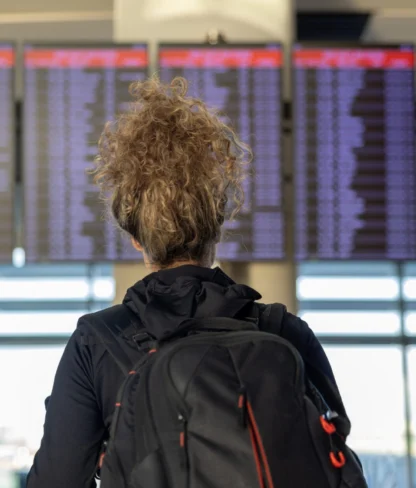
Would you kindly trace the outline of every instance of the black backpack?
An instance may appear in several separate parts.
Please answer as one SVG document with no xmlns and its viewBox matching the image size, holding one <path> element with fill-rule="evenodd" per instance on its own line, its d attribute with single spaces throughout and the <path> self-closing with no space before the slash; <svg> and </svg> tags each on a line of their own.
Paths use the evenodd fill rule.
<svg viewBox="0 0 416 488">
<path fill-rule="evenodd" d="M 97 328 L 110 353 L 125 373 L 126 377 L 119 391 L 111 427 L 110 437 L 100 461 L 101 488 L 367 488 L 359 461 L 343 440 L 349 432 L 348 419 L 330 409 L 316 387 L 305 376 L 304 364 L 299 353 L 290 343 L 279 336 L 258 330 L 258 320 L 250 319 L 209 318 L 187 321 L 164 341 L 158 343 L 141 328 L 132 338 L 142 352 L 141 358 L 131 372 L 127 369 L 129 362 L 114 326 L 102 316 L 103 324 Z M 262 316 L 281 321 L 286 308 L 279 305 L 266 307 Z M 131 313 L 123 306 L 125 315 Z"/>
</svg>

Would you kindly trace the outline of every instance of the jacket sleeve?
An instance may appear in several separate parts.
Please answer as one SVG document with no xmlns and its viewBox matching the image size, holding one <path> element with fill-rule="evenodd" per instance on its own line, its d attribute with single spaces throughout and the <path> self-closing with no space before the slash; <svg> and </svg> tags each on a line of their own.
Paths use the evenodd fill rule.
<svg viewBox="0 0 416 488">
<path fill-rule="evenodd" d="M 336 384 L 333 372 L 331 366 L 322 346 L 312 330 L 309 327 L 307 323 L 298 317 L 287 312 L 284 316 L 281 327 L 280 335 L 294 345 L 301 355 L 307 369 L 316 370 L 323 374 L 335 384 Z"/>
<path fill-rule="evenodd" d="M 349 434 L 351 425 L 329 361 L 322 346 L 312 330 L 309 327 L 306 322 L 298 317 L 286 312 L 281 323 L 280 335 L 291 343 L 296 347 L 303 359 L 307 376 L 318 389 L 325 399 L 328 405 L 340 415 L 343 420 L 341 426 L 341 418 L 338 422 L 340 425 L 340 430 L 346 438 Z"/>
<path fill-rule="evenodd" d="M 48 402 L 43 439 L 28 478 L 27 488 L 92 488 L 96 486 L 94 478 L 98 457 L 105 432 L 105 428 L 93 388 L 93 372 L 92 361 L 88 347 L 81 346 L 81 334 L 78 328 L 69 341 L 65 350 L 57 371 L 51 396 Z"/>
</svg>

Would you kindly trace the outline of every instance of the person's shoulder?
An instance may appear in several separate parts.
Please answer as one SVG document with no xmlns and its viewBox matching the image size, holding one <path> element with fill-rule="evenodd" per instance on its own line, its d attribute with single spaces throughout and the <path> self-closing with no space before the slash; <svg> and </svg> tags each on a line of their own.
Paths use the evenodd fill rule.
<svg viewBox="0 0 416 488">
<path fill-rule="evenodd" d="M 280 331 L 282 327 L 283 323 L 286 319 L 287 313 L 287 308 L 284 304 L 278 303 L 267 304 L 261 303 L 257 303 L 259 317 L 260 329 L 264 331 L 280 335 Z"/>
<path fill-rule="evenodd" d="M 310 337 L 312 331 L 304 320 L 300 317 L 289 312 L 284 304 L 276 303 L 272 304 L 259 304 L 262 316 L 261 321 L 263 325 L 262 329 L 279 335 L 291 341 L 300 342 L 309 341 Z"/>
<path fill-rule="evenodd" d="M 104 323 L 111 327 L 113 325 L 130 321 L 130 314 L 125 305 L 119 304 L 101 310 L 83 315 L 78 321 L 77 330 L 85 333 L 93 330 L 97 327 L 101 327 Z"/>
<path fill-rule="evenodd" d="M 300 317 L 289 312 L 287 312 L 284 317 L 281 328 L 281 336 L 296 346 L 299 351 L 306 351 L 317 342 L 315 335 L 306 322 Z"/>
<path fill-rule="evenodd" d="M 83 321 L 88 321 L 92 322 L 102 320 L 106 321 L 116 319 L 114 318 L 126 317 L 128 313 L 126 305 L 121 304 L 117 304 L 98 311 L 92 312 L 84 315 L 79 319 Z"/>
</svg>

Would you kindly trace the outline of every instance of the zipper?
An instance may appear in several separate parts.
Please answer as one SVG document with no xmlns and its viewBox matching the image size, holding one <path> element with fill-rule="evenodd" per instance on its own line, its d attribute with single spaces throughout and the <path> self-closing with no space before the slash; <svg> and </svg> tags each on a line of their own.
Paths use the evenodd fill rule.
<svg viewBox="0 0 416 488">
<path fill-rule="evenodd" d="M 294 346 L 288 341 L 280 337 L 267 332 L 255 331 L 243 331 L 239 332 L 211 332 L 208 337 L 195 335 L 182 338 L 181 341 L 175 344 L 174 350 L 177 352 L 184 347 L 188 347 L 187 342 L 194 344 L 206 344 L 213 345 L 214 339 L 226 339 L 225 341 L 221 341 L 218 345 L 226 346 L 239 345 L 249 338 L 252 343 L 260 342 L 264 340 L 272 341 L 280 344 L 284 344 L 291 352 L 296 362 L 295 383 L 296 381 L 297 386 L 305 384 L 303 380 L 304 374 L 303 361 L 299 361 L 301 358 L 300 354 Z M 172 349 L 170 351 L 172 354 Z"/>
<path fill-rule="evenodd" d="M 150 399 L 150 393 L 149 382 L 150 378 L 149 369 L 146 369 L 145 374 L 141 379 L 146 382 L 146 398 L 147 410 L 149 413 L 150 421 L 152 430 L 157 440 L 157 445 L 162 447 L 161 439 L 155 423 L 154 418 L 152 414 L 152 407 Z M 175 486 L 172 482 L 171 474 L 169 468 L 166 455 L 161 447 L 160 452 L 163 461 L 162 461 L 165 468 L 165 474 L 168 481 L 168 486 Z M 160 354 L 160 352 L 155 352 L 156 354 Z M 139 431 L 137 435 L 140 435 Z"/>
<path fill-rule="evenodd" d="M 122 464 L 117 452 L 114 448 L 108 451 L 108 445 L 112 445 L 121 412 L 121 408 L 123 408 L 123 403 L 125 399 L 126 401 L 125 394 L 128 386 L 135 381 L 141 381 L 142 370 L 140 371 L 149 359 L 150 358 L 146 355 L 135 365 L 134 370 L 130 371 L 128 375 L 124 380 L 120 388 L 119 389 L 116 397 L 115 410 L 111 423 L 109 435 L 109 440 L 106 447 L 107 447 L 100 457 L 99 461 L 103 466 L 107 452 L 114 458 L 120 473 L 123 473 L 122 468 Z"/>
<path fill-rule="evenodd" d="M 121 409 L 125 395 L 125 392 L 129 383 L 135 379 L 133 375 L 126 377 L 123 383 L 119 390 L 116 398 L 115 409 L 110 428 L 109 437 L 110 440 L 114 438 L 114 436 L 119 419 Z"/>
<path fill-rule="evenodd" d="M 181 466 L 185 474 L 185 487 L 188 488 L 190 483 L 189 466 L 189 461 L 187 445 L 188 440 L 187 429 L 187 420 L 179 413 L 178 418 L 181 424 L 181 428 L 179 436 L 179 444 L 181 452 Z"/>
<path fill-rule="evenodd" d="M 123 403 L 127 387 L 131 382 L 140 380 L 142 372 L 141 369 L 146 363 L 149 359 L 148 355 L 146 355 L 135 365 L 133 370 L 129 372 L 118 391 L 116 398 L 116 409 L 113 417 L 111 422 L 109 438 L 112 439 L 114 436 L 120 413 L 120 409 Z"/>
<path fill-rule="evenodd" d="M 113 446 L 114 438 L 121 411 L 123 401 L 125 396 L 125 392 L 128 384 L 136 379 L 133 374 L 130 374 L 124 381 L 118 392 L 116 399 L 115 410 L 111 423 L 109 439 L 105 446 L 105 450 L 101 454 L 99 460 L 99 469 L 101 470 L 107 456 L 107 454 L 113 458 L 117 466 L 117 470 L 123 478 L 123 482 L 127 481 L 124 479 L 124 472 L 121 461 L 115 448 L 108 450 L 108 446 Z"/>
<path fill-rule="evenodd" d="M 179 420 L 181 424 L 181 428 L 179 436 L 179 443 L 181 450 L 183 454 L 184 465 L 185 469 L 188 469 L 187 443 L 187 422 L 185 418 L 180 414 L 178 416 L 178 420 Z"/>
</svg>

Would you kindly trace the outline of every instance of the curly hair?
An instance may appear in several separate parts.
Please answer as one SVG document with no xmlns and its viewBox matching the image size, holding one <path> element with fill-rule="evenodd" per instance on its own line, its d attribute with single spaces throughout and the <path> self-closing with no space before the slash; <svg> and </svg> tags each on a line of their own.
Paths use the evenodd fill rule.
<svg viewBox="0 0 416 488">
<path fill-rule="evenodd" d="M 178 261 L 203 261 L 211 248 L 220 240 L 222 224 L 226 218 L 233 218 L 242 206 L 244 198 L 242 185 L 245 164 L 251 160 L 251 149 L 241 142 L 231 128 L 222 122 L 218 113 L 210 109 L 199 99 L 187 96 L 187 81 L 182 78 L 175 78 L 170 85 L 162 84 L 157 77 L 132 84 L 130 90 L 133 100 L 129 110 L 118 116 L 115 122 L 107 123 L 99 142 L 99 151 L 95 168 L 91 171 L 119 226 L 141 245 L 151 262 L 161 267 L 167 267 Z"/>
</svg>

